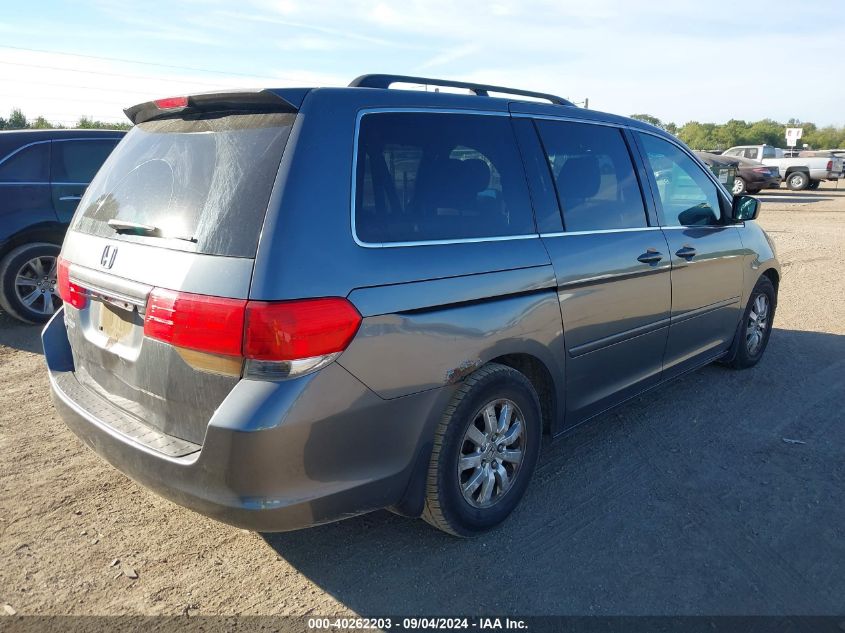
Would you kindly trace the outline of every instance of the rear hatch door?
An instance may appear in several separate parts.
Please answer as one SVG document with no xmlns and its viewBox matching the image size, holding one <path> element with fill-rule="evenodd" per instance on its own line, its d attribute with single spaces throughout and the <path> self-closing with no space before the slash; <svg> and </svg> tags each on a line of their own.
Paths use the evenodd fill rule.
<svg viewBox="0 0 845 633">
<path fill-rule="evenodd" d="M 296 115 L 289 103 L 270 95 L 258 100 L 252 92 L 246 100 L 229 94 L 216 105 L 208 98 L 198 104 L 181 102 L 172 112 L 148 103 L 126 111 L 137 123 L 98 172 L 80 203 L 63 246 L 61 264 L 73 305 L 66 305 L 66 322 L 78 381 L 123 412 L 155 430 L 201 445 L 209 418 L 241 377 L 242 363 L 239 354 L 242 327 L 235 308 L 247 299 L 260 234 L 280 163 Z"/>
</svg>

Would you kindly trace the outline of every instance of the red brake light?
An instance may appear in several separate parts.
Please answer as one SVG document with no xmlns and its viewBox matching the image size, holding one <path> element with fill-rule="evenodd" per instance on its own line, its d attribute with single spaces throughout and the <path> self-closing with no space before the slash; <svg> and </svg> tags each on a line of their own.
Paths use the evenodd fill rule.
<svg viewBox="0 0 845 633">
<path fill-rule="evenodd" d="M 84 288 L 74 283 L 70 282 L 69 272 L 70 266 L 69 262 L 59 257 L 57 267 L 57 284 L 62 301 L 78 309 L 84 308 L 87 303 L 87 298 Z"/>
<path fill-rule="evenodd" d="M 144 335 L 179 347 L 214 354 L 268 361 L 289 361 L 315 357 L 343 351 L 355 335 L 361 322 L 361 316 L 350 302 L 342 298 L 326 298 L 276 302 L 250 301 L 185 293 L 156 288 L 151 292 L 147 305 L 144 327 Z"/>
<path fill-rule="evenodd" d="M 158 108 L 163 110 L 170 109 L 183 108 L 188 106 L 188 97 L 185 96 L 181 97 L 174 97 L 159 99 L 153 102 Z"/>
<path fill-rule="evenodd" d="M 833 161 L 831 160 L 829 161 L 828 162 L 826 168 L 827 171 L 832 171 L 833 167 Z"/>
<path fill-rule="evenodd" d="M 361 322 L 361 316 L 350 302 L 342 298 L 322 298 L 280 302 L 249 302 L 246 309 L 246 327 L 244 335 L 244 354 L 247 358 L 278 361 L 304 359 L 343 351 L 349 344 L 357 332 Z"/>
<path fill-rule="evenodd" d="M 241 356 L 242 338 L 246 300 L 214 297 L 173 291 L 156 288 L 150 293 L 144 324 L 144 335 L 180 347 L 216 354 L 232 356 Z"/>
</svg>

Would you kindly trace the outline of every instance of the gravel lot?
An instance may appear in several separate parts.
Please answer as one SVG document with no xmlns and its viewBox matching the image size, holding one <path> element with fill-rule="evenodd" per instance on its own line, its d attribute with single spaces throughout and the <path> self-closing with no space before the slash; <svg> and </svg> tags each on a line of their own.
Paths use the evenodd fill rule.
<svg viewBox="0 0 845 633">
<path fill-rule="evenodd" d="M 775 327 L 765 359 L 753 370 L 739 373 L 712 365 L 645 396 L 544 447 L 541 464 L 525 501 L 502 529 L 472 542 L 453 539 L 424 524 L 382 512 L 296 533 L 261 535 L 221 525 L 156 497 L 101 461 L 66 429 L 51 406 L 37 328 L 20 326 L 0 313 L 0 618 L 5 603 L 21 614 L 452 614 L 845 614 L 845 254 L 845 185 L 837 191 L 826 184 L 819 191 L 794 194 L 785 190 L 765 193 L 761 222 L 776 241 L 784 269 Z"/>
</svg>

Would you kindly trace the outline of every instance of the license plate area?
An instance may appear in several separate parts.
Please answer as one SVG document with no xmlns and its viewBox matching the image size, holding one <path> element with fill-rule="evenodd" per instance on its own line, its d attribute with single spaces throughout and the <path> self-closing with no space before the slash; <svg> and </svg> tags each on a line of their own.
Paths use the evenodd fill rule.
<svg viewBox="0 0 845 633">
<path fill-rule="evenodd" d="M 79 324 L 89 351 L 83 349 L 79 350 L 83 356 L 99 357 L 106 351 L 108 356 L 113 354 L 132 362 L 136 361 L 140 353 L 143 339 L 143 317 L 135 306 L 124 307 L 115 305 L 97 297 L 89 295 L 88 307 L 78 312 Z M 103 356 L 99 362 L 105 362 L 106 356 Z"/>
<path fill-rule="evenodd" d="M 105 302 L 101 302 L 99 306 L 99 329 L 107 338 L 110 344 L 121 343 L 125 344 L 132 338 L 133 330 L 137 326 L 144 327 L 139 316 L 135 310 L 130 311 L 125 309 L 119 308 Z"/>
</svg>

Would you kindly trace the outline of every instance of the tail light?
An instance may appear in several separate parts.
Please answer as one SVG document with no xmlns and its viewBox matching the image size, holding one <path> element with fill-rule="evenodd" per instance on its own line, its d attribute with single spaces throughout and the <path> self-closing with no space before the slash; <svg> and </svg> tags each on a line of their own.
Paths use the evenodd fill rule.
<svg viewBox="0 0 845 633">
<path fill-rule="evenodd" d="M 223 357 L 227 362 L 223 366 L 231 367 L 231 360 L 245 361 L 244 376 L 265 379 L 283 379 L 315 371 L 333 361 L 352 341 L 361 323 L 361 316 L 350 302 L 343 298 L 327 298 L 274 302 L 240 300 L 154 289 L 149 298 L 144 325 L 144 335 L 168 343 L 180 349 Z M 208 369 L 212 367 L 207 358 L 195 363 L 196 356 L 182 354 L 184 359 L 199 368 Z"/>
<path fill-rule="evenodd" d="M 757 173 L 766 174 L 770 174 L 771 172 L 770 168 L 766 167 L 756 167 L 751 170 Z"/>
<path fill-rule="evenodd" d="M 832 171 L 833 169 L 833 161 L 831 160 L 827 162 L 826 171 Z"/>
<path fill-rule="evenodd" d="M 84 288 L 70 281 L 70 262 L 59 257 L 57 267 L 57 283 L 60 296 L 63 302 L 72 306 L 77 309 L 81 309 L 85 307 L 87 303 L 87 297 Z"/>
<path fill-rule="evenodd" d="M 243 332 L 244 312 L 246 301 L 170 291 L 156 288 L 152 292 L 148 300 L 144 326 L 144 334 L 149 337 L 161 340 L 177 347 L 227 356 L 240 356 Z"/>
<path fill-rule="evenodd" d="M 248 302 L 246 310 L 246 325 L 244 335 L 244 356 L 258 360 L 298 360 L 336 353 L 344 350 L 355 336 L 361 321 L 361 316 L 348 300 L 341 298 L 318 299 L 284 302 Z"/>
</svg>

